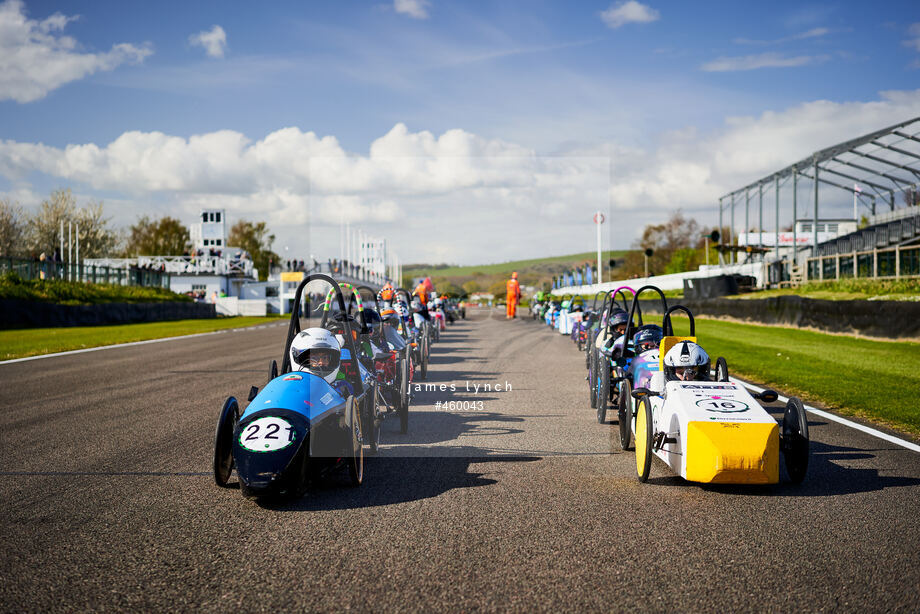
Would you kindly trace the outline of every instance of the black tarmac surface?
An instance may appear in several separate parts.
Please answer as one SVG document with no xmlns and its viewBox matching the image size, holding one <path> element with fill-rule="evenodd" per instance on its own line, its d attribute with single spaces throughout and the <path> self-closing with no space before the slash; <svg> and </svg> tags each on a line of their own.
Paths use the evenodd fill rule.
<svg viewBox="0 0 920 614">
<path fill-rule="evenodd" d="M 588 404 L 583 357 L 567 339 L 532 321 L 507 322 L 496 312 L 481 312 L 451 328 L 434 347 L 429 381 L 446 389 L 417 392 L 407 435 L 399 435 L 397 419 L 384 423 L 383 451 L 367 460 L 364 486 L 350 489 L 345 474 L 328 478 L 298 501 L 260 505 L 214 484 L 211 472 L 214 426 L 222 401 L 231 394 L 245 400 L 250 385 L 264 385 L 270 359 L 280 359 L 285 329 L 280 326 L 0 365 L 0 605 L 3 611 L 532 611 L 916 611 L 920 572 L 920 455 L 848 428 L 811 417 L 812 461 L 805 484 L 753 488 L 707 487 L 682 482 L 655 460 L 649 484 L 637 483 L 633 452 L 619 452 L 616 424 L 599 425 Z M 439 409 L 436 402 L 473 402 L 482 409 Z"/>
</svg>

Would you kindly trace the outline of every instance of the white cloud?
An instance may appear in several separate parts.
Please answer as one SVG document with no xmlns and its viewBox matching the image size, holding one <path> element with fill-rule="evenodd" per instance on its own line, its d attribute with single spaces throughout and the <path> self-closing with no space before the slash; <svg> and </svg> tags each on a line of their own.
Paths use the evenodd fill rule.
<svg viewBox="0 0 920 614">
<path fill-rule="evenodd" d="M 428 8 L 431 3 L 427 0 L 394 0 L 394 10 L 398 13 L 405 14 L 416 19 L 428 19 Z"/>
<path fill-rule="evenodd" d="M 216 58 L 223 58 L 227 49 L 227 40 L 226 33 L 220 25 L 214 25 L 211 30 L 205 30 L 192 35 L 188 39 L 190 44 L 194 46 L 201 46 L 209 57 Z"/>
<path fill-rule="evenodd" d="M 0 172 L 22 195 L 18 200 L 29 207 L 28 194 L 41 192 L 28 184 L 38 173 L 51 186 L 70 185 L 81 194 L 104 195 L 118 224 L 129 225 L 141 213 L 171 214 L 190 223 L 199 207 L 225 207 L 232 219 L 266 220 L 279 239 L 275 246 L 292 246 L 290 257 L 306 257 L 305 248 L 324 258 L 338 255 L 338 223 L 342 219 L 373 234 L 387 237 L 404 262 L 438 259 L 470 263 L 494 262 L 549 253 L 578 253 L 594 242 L 591 214 L 612 204 L 617 247 L 627 247 L 646 224 L 661 222 L 677 206 L 706 223 L 715 223 L 717 197 L 833 144 L 920 114 L 920 90 L 884 92 L 873 102 L 814 101 L 756 116 L 728 118 L 720 128 L 703 133 L 692 127 L 662 135 L 653 146 L 639 148 L 614 143 L 557 157 L 541 156 L 528 147 L 455 129 L 437 135 L 398 124 L 359 153 L 346 151 L 334 136 L 322 136 L 293 127 L 280 129 L 254 141 L 235 131 L 219 131 L 185 138 L 156 132 L 126 132 L 108 144 L 74 144 L 61 148 L 26 142 L 0 141 Z"/>
<path fill-rule="evenodd" d="M 127 43 L 114 44 L 110 51 L 102 53 L 81 52 L 79 43 L 73 38 L 61 33 L 68 23 L 79 17 L 56 13 L 41 21 L 27 19 L 22 0 L 8 0 L 0 5 L 0 101 L 10 99 L 22 103 L 31 102 L 43 98 L 51 91 L 67 83 L 81 79 L 98 71 L 109 71 L 124 63 L 141 62 L 153 52 L 147 44 L 138 46 Z"/>
<path fill-rule="evenodd" d="M 620 27 L 628 23 L 648 23 L 653 22 L 659 19 L 660 15 L 659 11 L 647 5 L 642 4 L 634 0 L 627 0 L 629 1 L 613 4 L 607 9 L 600 13 L 601 18 L 608 27 L 615 29 Z"/>
<path fill-rule="evenodd" d="M 829 60 L 830 56 L 826 54 L 818 55 L 810 55 L 788 56 L 773 52 L 763 53 L 763 54 L 729 57 L 720 57 L 705 63 L 700 67 L 702 71 L 713 72 L 743 71 L 764 68 L 789 67 L 798 67 L 823 63 Z"/>
<path fill-rule="evenodd" d="M 920 52 L 920 22 L 911 24 L 908 28 L 908 34 L 911 38 L 902 41 L 902 45 Z"/>
<path fill-rule="evenodd" d="M 772 45 L 813 38 L 819 38 L 829 34 L 831 30 L 825 27 L 817 27 L 800 33 L 789 36 L 771 40 L 764 40 L 741 38 L 736 38 L 731 41 L 736 44 L 759 45 Z"/>
</svg>

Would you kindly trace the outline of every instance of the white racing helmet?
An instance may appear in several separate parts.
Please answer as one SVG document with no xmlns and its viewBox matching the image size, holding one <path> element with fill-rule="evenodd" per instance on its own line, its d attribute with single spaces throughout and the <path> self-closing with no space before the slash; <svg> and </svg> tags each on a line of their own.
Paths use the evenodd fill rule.
<svg viewBox="0 0 920 614">
<path fill-rule="evenodd" d="M 341 351 L 341 345 L 334 335 L 326 329 L 316 327 L 303 330 L 293 339 L 290 352 L 291 366 L 293 370 L 308 372 L 323 378 L 330 383 L 334 382 L 339 370 Z"/>
<path fill-rule="evenodd" d="M 710 368 L 710 358 L 700 345 L 687 340 L 679 342 L 668 351 L 664 358 L 664 365 L 666 381 L 681 380 L 695 380 L 708 379 Z M 677 374 L 679 368 L 683 376 Z"/>
</svg>

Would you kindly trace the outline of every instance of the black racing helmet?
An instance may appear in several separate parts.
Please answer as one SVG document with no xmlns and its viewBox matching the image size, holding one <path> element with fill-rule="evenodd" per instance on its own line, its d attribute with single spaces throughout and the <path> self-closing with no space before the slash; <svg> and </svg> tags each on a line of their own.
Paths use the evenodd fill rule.
<svg viewBox="0 0 920 614">
<path fill-rule="evenodd" d="M 643 326 L 638 330 L 633 338 L 635 350 L 637 354 L 653 349 L 658 348 L 664 335 L 663 329 L 660 326 L 653 324 Z"/>
</svg>

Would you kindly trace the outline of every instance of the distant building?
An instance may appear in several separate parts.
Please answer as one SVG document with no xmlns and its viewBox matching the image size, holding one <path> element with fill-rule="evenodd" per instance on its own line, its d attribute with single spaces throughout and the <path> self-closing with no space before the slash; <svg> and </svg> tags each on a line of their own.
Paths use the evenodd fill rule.
<svg viewBox="0 0 920 614">
<path fill-rule="evenodd" d="M 197 249 L 222 248 L 227 246 L 228 232 L 226 218 L 226 213 L 224 209 L 202 209 L 199 217 L 200 221 L 190 227 L 190 236 L 193 248 Z"/>
</svg>

